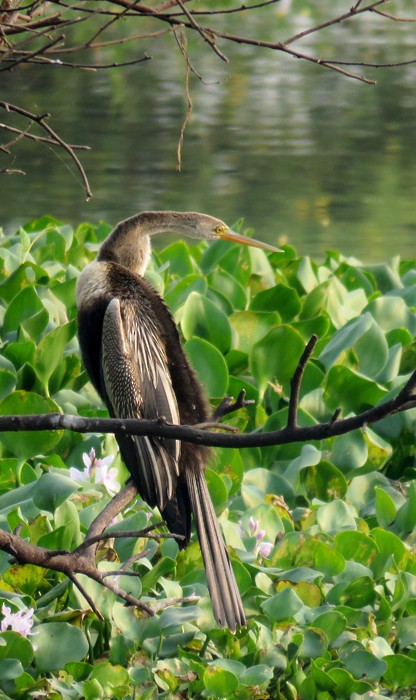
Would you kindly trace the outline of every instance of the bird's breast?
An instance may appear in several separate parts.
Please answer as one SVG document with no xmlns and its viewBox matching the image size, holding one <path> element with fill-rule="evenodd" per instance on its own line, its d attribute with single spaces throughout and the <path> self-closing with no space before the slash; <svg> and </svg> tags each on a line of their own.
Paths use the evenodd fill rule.
<svg viewBox="0 0 416 700">
<path fill-rule="evenodd" d="M 92 262 L 85 267 L 78 278 L 76 288 L 76 297 L 78 309 L 82 309 L 84 305 L 94 300 L 98 297 L 102 297 L 109 292 L 108 285 L 108 265 L 104 262 Z"/>
</svg>

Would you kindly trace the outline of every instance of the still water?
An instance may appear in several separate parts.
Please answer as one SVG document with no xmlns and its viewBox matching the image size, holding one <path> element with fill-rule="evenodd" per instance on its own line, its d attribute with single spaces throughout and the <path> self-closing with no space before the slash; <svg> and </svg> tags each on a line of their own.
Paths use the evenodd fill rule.
<svg viewBox="0 0 416 700">
<path fill-rule="evenodd" d="M 396 255 L 415 257 L 416 201 L 416 65 L 366 71 L 366 75 L 379 81 L 372 87 L 281 54 L 236 46 L 223 46 L 231 61 L 224 65 L 198 37 L 189 40 L 191 58 L 205 83 L 192 76 L 190 86 L 194 109 L 184 139 L 181 173 L 176 170 L 177 143 L 186 107 L 184 91 L 184 60 L 172 38 L 152 40 L 139 48 L 156 58 L 133 67 L 93 73 L 54 67 L 27 67 L 12 74 L 2 73 L 2 98 L 35 112 L 52 112 L 51 126 L 68 142 L 91 145 L 90 153 L 78 152 L 89 178 L 94 197 L 87 203 L 80 178 L 66 154 L 22 140 L 14 150 L 16 158 L 12 164 L 2 156 L 0 167 L 24 168 L 26 176 L 0 176 L 0 223 L 7 232 L 30 219 L 48 213 L 75 226 L 83 220 L 115 222 L 144 209 L 201 210 L 232 223 L 243 216 L 246 226 L 255 229 L 257 237 L 273 243 L 288 241 L 301 253 L 321 259 L 329 247 L 368 262 L 387 260 Z M 360 55 L 364 43 L 372 61 L 414 59 L 414 44 L 402 28 L 396 29 L 393 53 L 376 21 L 332 30 L 323 47 L 327 55 Z M 320 37 L 312 37 L 302 47 L 318 54 Z M 272 15 L 275 22 L 295 22 L 294 18 Z M 9 139 L 0 132 L 0 143 Z M 297 27 L 288 26 L 287 36 Z"/>
</svg>

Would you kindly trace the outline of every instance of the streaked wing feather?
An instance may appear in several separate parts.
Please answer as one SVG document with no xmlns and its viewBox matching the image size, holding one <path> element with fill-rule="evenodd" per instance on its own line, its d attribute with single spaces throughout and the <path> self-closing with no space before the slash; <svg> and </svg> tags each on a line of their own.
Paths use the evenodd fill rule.
<svg viewBox="0 0 416 700">
<path fill-rule="evenodd" d="M 165 351 L 152 320 L 146 315 L 141 318 L 133 301 L 114 299 L 110 302 L 104 315 L 102 341 L 102 362 L 105 391 L 113 414 L 121 418 L 154 418 L 163 417 L 170 422 L 179 423 L 179 414 L 176 399 L 170 379 Z M 149 437 L 124 438 L 124 446 L 120 443 L 126 463 L 134 478 L 138 476 L 139 486 L 144 491 L 141 495 L 152 505 L 156 504 L 162 510 L 175 493 L 178 471 L 178 462 L 181 444 L 176 441 Z M 126 439 L 130 439 L 134 446 L 134 451 L 125 445 Z"/>
</svg>

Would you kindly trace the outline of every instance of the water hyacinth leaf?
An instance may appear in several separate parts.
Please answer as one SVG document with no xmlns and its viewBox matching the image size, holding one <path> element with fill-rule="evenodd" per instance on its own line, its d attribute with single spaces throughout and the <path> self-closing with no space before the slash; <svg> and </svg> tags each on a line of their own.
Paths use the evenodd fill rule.
<svg viewBox="0 0 416 700">
<path fill-rule="evenodd" d="M 378 680 L 385 672 L 387 668 L 386 662 L 378 658 L 366 650 L 364 649 L 357 649 L 357 650 L 346 656 L 344 663 L 347 670 L 357 679 Z"/>
<path fill-rule="evenodd" d="M 33 287 L 29 286 L 22 289 L 12 300 L 6 310 L 3 321 L 3 333 L 7 335 L 13 332 L 17 334 L 17 331 L 22 327 L 33 339 L 37 339 L 45 328 L 49 319 L 49 315 L 37 293 Z"/>
<path fill-rule="evenodd" d="M 342 633 L 346 627 L 347 623 L 345 616 L 335 610 L 331 610 L 318 615 L 313 621 L 313 627 L 321 629 L 325 634 L 329 644 L 336 640 Z"/>
<path fill-rule="evenodd" d="M 374 378 L 384 369 L 388 358 L 388 347 L 384 332 L 373 319 L 371 324 L 367 331 L 358 339 L 354 346 L 355 353 L 357 354 L 359 365 L 359 370 L 363 375 Z"/>
<path fill-rule="evenodd" d="M 227 392 L 229 378 L 227 365 L 221 352 L 211 343 L 201 338 L 191 338 L 185 343 L 184 347 L 188 357 L 200 380 L 207 394 L 211 398 L 222 398 Z"/>
<path fill-rule="evenodd" d="M 300 334 L 289 326 L 283 326 L 273 329 L 261 340 L 255 344 L 252 348 L 250 356 L 250 364 L 252 373 L 259 385 L 260 389 L 264 392 L 269 382 L 277 381 L 281 385 L 287 384 L 295 372 L 296 368 L 305 346 L 304 340 Z"/>
<path fill-rule="evenodd" d="M 325 504 L 319 507 L 317 513 L 317 522 L 322 531 L 331 535 L 335 535 L 338 531 L 356 529 L 356 521 L 349 507 L 341 499 L 337 499 L 327 504 Z"/>
<path fill-rule="evenodd" d="M 324 501 L 329 501 L 338 498 L 342 498 L 345 494 L 347 490 L 347 483 L 341 471 L 330 462 L 323 459 L 318 465 L 305 468 L 300 473 L 300 483 L 303 487 L 310 498 L 317 498 Z"/>
<path fill-rule="evenodd" d="M 164 298 L 169 307 L 174 310 L 182 305 L 193 291 L 200 294 L 205 295 L 207 290 L 207 283 L 205 278 L 198 274 L 190 274 L 181 279 L 177 280 L 164 294 Z"/>
<path fill-rule="evenodd" d="M 17 381 L 16 371 L 13 363 L 4 356 L 0 356 L 0 400 L 12 392 L 16 385 Z"/>
<path fill-rule="evenodd" d="M 356 371 L 344 365 L 334 365 L 328 372 L 326 379 L 324 394 L 324 399 L 330 409 L 334 410 L 340 406 L 345 413 L 353 412 L 358 413 L 369 406 L 373 406 L 380 402 L 388 392 L 375 382 L 362 375 Z"/>
<path fill-rule="evenodd" d="M 338 436 L 333 439 L 331 454 L 331 460 L 343 473 L 361 467 L 366 463 L 368 455 L 368 448 L 364 437 L 360 430 L 352 433 Z"/>
<path fill-rule="evenodd" d="M 364 533 L 352 530 L 347 532 L 338 532 L 334 540 L 336 549 L 346 560 L 350 560 L 358 562 L 370 568 L 371 568 L 379 553 L 378 547 L 374 541 Z"/>
<path fill-rule="evenodd" d="M 227 502 L 228 498 L 228 492 L 223 480 L 214 470 L 207 468 L 205 472 L 206 477 L 210 493 L 212 500 L 217 512 L 221 512 L 224 508 Z"/>
<path fill-rule="evenodd" d="M 225 698 L 231 697 L 239 687 L 239 681 L 237 676 L 231 672 L 214 666 L 210 666 L 204 671 L 203 680 L 208 697 Z"/>
<path fill-rule="evenodd" d="M 41 382 L 47 387 L 49 379 L 57 367 L 62 361 L 65 346 L 75 334 L 76 330 L 75 322 L 71 322 L 57 327 L 45 336 L 42 339 L 38 344 L 34 355 L 33 362 L 35 371 Z"/>
<path fill-rule="evenodd" d="M 275 621 L 292 618 L 304 607 L 304 603 L 291 587 L 287 587 L 262 603 L 261 606 L 266 615 Z"/>
<path fill-rule="evenodd" d="M 24 288 L 38 283 L 42 284 L 47 282 L 48 278 L 47 272 L 41 267 L 32 262 L 24 262 L 15 271 L 0 284 L 0 298 L 8 303 Z"/>
<path fill-rule="evenodd" d="M 43 672 L 57 670 L 64 667 L 66 663 L 73 661 L 82 661 L 88 652 L 89 647 L 87 639 L 82 630 L 65 622 L 47 622 L 35 627 L 36 637 L 35 662 L 38 669 Z"/>
<path fill-rule="evenodd" d="M 238 310 L 245 309 L 247 302 L 247 294 L 245 289 L 241 283 L 233 276 L 226 271 L 218 269 L 208 274 L 207 281 L 211 289 L 220 291 L 231 304 L 233 309 Z"/>
<path fill-rule="evenodd" d="M 394 655 L 386 655 L 383 659 L 387 665 L 387 669 L 383 675 L 384 680 L 395 690 L 399 688 L 403 689 L 416 686 L 416 660 L 407 655 L 399 654 Z"/>
<path fill-rule="evenodd" d="M 384 489 L 376 488 L 375 491 L 376 499 L 375 497 L 376 515 L 378 524 L 383 528 L 389 526 L 395 518 L 397 510 L 395 503 L 391 497 Z"/>
<path fill-rule="evenodd" d="M 345 559 L 334 547 L 324 542 L 318 541 L 313 553 L 314 559 L 314 567 L 328 577 L 334 577 L 341 573 L 345 567 Z"/>
<path fill-rule="evenodd" d="M 328 644 L 327 638 L 323 630 L 310 627 L 305 629 L 303 639 L 299 651 L 299 658 L 316 659 L 322 656 L 326 651 Z"/>
<path fill-rule="evenodd" d="M 375 562 L 374 570 L 376 575 L 381 575 L 387 570 L 391 569 L 393 570 L 397 567 L 405 567 L 408 556 L 408 551 L 403 543 L 396 534 L 380 527 L 371 530 L 371 536 L 374 540 L 377 546 L 379 553 Z"/>
<path fill-rule="evenodd" d="M 182 309 L 181 326 L 185 339 L 188 340 L 193 337 L 207 340 L 222 352 L 227 353 L 231 346 L 231 328 L 228 320 L 224 313 L 209 299 L 193 291 L 187 299 Z"/>
<path fill-rule="evenodd" d="M 245 668 L 240 677 L 240 681 L 241 685 L 253 687 L 258 687 L 264 690 L 267 688 L 269 679 L 270 681 L 273 677 L 273 669 L 269 666 L 265 664 L 260 664 Z"/>
<path fill-rule="evenodd" d="M 168 263 L 170 274 L 183 278 L 188 275 L 197 272 L 195 264 L 190 254 L 187 244 L 183 241 L 176 241 L 165 248 L 158 254 L 162 263 Z"/>
<path fill-rule="evenodd" d="M 4 641 L 6 645 L 0 645 L 0 660 L 11 659 L 18 659 L 24 669 L 28 668 L 33 659 L 34 653 L 32 645 L 28 638 L 26 638 L 17 632 L 11 630 L 0 633 L 0 639 Z"/>
<path fill-rule="evenodd" d="M 408 308 L 404 300 L 399 297 L 389 296 L 383 296 L 375 299 L 369 303 L 367 309 L 384 332 L 403 327 L 409 330 L 413 336 L 416 331 L 416 318 Z"/>
<path fill-rule="evenodd" d="M 372 316 L 368 313 L 351 320 L 334 334 L 318 358 L 328 370 L 340 357 L 345 350 L 353 347 L 357 340 L 363 336 L 368 331 L 372 324 Z"/>
<path fill-rule="evenodd" d="M 79 487 L 73 480 L 62 474 L 50 472 L 42 475 L 37 482 L 33 494 L 33 500 L 36 506 L 41 510 L 46 510 L 53 513 L 58 506 L 65 502 L 68 497 Z"/>
<path fill-rule="evenodd" d="M 13 454 L 21 459 L 22 461 L 37 455 L 47 453 L 57 445 L 62 435 L 62 431 L 20 431 L 18 437 L 13 433 L 2 433 L 0 439 L 4 446 Z M 22 391 L 15 391 L 0 402 L 0 415 L 20 415 L 54 413 L 59 413 L 59 408 L 51 399 L 42 397 L 34 393 Z"/>
<path fill-rule="evenodd" d="M 22 664 L 18 659 L 12 658 L 5 659 L 0 659 L 0 676 L 1 680 L 5 682 L 17 679 L 18 677 L 22 675 L 24 670 Z"/>
<path fill-rule="evenodd" d="M 254 296 L 250 304 L 250 309 L 254 311 L 267 312 L 278 312 L 284 323 L 291 321 L 297 316 L 301 308 L 301 303 L 297 291 L 283 284 L 279 284 L 269 289 L 263 290 Z"/>
<path fill-rule="evenodd" d="M 359 609 L 371 604 L 374 602 L 376 595 L 374 588 L 374 580 L 368 576 L 363 576 L 354 580 L 345 587 L 341 597 L 342 604 L 354 608 Z"/>
<path fill-rule="evenodd" d="M 280 316 L 276 313 L 268 313 L 256 312 L 249 310 L 238 311 L 230 315 L 229 319 L 232 329 L 237 334 L 236 344 L 238 349 L 249 354 L 254 344 L 259 341 L 273 328 L 278 326 L 280 322 Z"/>
</svg>

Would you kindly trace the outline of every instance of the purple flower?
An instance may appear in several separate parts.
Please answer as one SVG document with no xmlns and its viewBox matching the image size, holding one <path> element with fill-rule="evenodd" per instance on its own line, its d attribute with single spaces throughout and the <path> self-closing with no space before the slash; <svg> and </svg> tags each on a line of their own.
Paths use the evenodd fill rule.
<svg viewBox="0 0 416 700">
<path fill-rule="evenodd" d="M 9 628 L 13 631 L 20 633 L 22 636 L 27 637 L 30 633 L 34 622 L 32 618 L 35 610 L 32 608 L 19 610 L 18 612 L 12 614 L 10 606 L 9 608 L 4 602 L 2 608 L 3 619 L 0 624 L 0 631 L 3 632 Z"/>
<path fill-rule="evenodd" d="M 90 453 L 83 453 L 83 461 L 86 468 L 82 471 L 72 467 L 69 470 L 69 475 L 72 480 L 96 484 L 103 484 L 110 496 L 112 496 L 120 490 L 120 484 L 117 480 L 117 468 L 109 468 L 115 457 L 111 455 L 104 458 L 96 458 L 95 448 L 91 448 Z"/>
<path fill-rule="evenodd" d="M 264 541 L 258 543 L 257 548 L 258 555 L 262 558 L 268 558 L 273 548 L 273 544 L 269 542 Z"/>
</svg>

